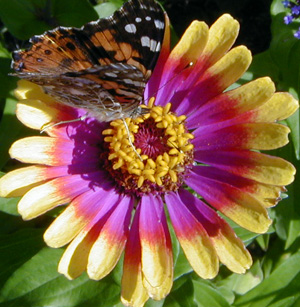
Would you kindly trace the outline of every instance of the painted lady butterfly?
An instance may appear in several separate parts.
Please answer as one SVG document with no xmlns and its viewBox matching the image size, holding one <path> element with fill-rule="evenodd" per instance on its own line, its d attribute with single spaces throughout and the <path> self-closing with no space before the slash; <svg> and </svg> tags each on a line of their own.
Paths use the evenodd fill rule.
<svg viewBox="0 0 300 307">
<path fill-rule="evenodd" d="M 120 118 L 137 116 L 143 113 L 139 105 L 142 100 L 146 83 L 150 77 L 159 56 L 164 35 L 165 23 L 165 15 L 159 4 L 153 0 L 129 0 L 123 7 L 114 13 L 111 17 L 88 23 L 81 28 L 73 28 L 59 27 L 38 36 L 34 36 L 30 41 L 33 45 L 26 51 L 14 51 L 13 56 L 12 68 L 16 71 L 16 76 L 33 82 L 43 87 L 44 91 L 62 103 L 74 107 L 85 108 L 89 114 L 101 121 L 109 121 Z"/>
</svg>

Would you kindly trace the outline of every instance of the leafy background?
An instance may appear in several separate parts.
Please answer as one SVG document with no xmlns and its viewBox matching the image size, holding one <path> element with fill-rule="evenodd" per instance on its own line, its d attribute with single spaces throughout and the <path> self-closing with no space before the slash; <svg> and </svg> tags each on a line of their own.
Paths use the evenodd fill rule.
<svg viewBox="0 0 300 307">
<path fill-rule="evenodd" d="M 191 269 L 184 257 L 173 234 L 175 266 L 175 279 L 172 291 L 165 300 L 158 302 L 149 300 L 146 307 L 166 306 L 170 307 L 185 306 L 224 307 L 228 306 L 245 307 L 259 307 L 270 306 L 275 307 L 300 306 L 300 175 L 289 188 L 286 198 L 269 211 L 274 222 L 268 233 L 260 236 L 246 231 L 231 223 L 237 233 L 243 240 L 252 254 L 254 263 L 251 269 L 244 275 L 233 274 L 222 266 L 219 274 L 214 280 L 201 280 Z M 57 273 L 57 264 L 64 250 L 47 248 L 42 238 L 42 234 L 55 216 L 54 212 L 29 222 L 23 222 L 16 210 L 18 199 L 11 199 L 0 199 L 0 306 L 36 307 L 49 306 L 61 307 L 84 306 L 122 306 L 119 300 L 122 266 L 121 261 L 109 276 L 99 282 L 89 280 L 85 274 L 73 281 L 69 281 L 64 277 Z M 299 93 L 300 41 L 293 37 L 293 32 L 300 26 L 296 22 L 290 26 L 283 25 L 283 18 L 286 13 L 280 0 L 208 0 L 204 1 L 188 0 L 165 0 L 163 4 L 167 11 L 174 26 L 174 39 L 179 36 L 193 19 L 205 20 L 209 25 L 224 12 L 231 13 L 241 23 L 241 32 L 237 43 L 247 45 L 255 56 L 249 71 L 239 80 L 239 85 L 258 77 L 268 75 L 272 77 L 279 91 L 288 91 L 298 98 Z M 12 50 L 26 47 L 31 36 L 60 25 L 78 27 L 89 21 L 109 15 L 123 3 L 119 0 L 102 3 L 93 0 L 0 0 L 0 111 L 1 115 L 0 128 L 0 167 L 4 173 L 18 166 L 17 162 L 9 159 L 8 150 L 14 140 L 34 133 L 16 121 L 15 112 L 16 101 L 13 95 L 13 90 L 16 86 L 16 79 L 9 76 Z M 273 153 L 292 162 L 300 170 L 299 111 L 286 121 L 292 131 L 289 145 Z"/>
</svg>

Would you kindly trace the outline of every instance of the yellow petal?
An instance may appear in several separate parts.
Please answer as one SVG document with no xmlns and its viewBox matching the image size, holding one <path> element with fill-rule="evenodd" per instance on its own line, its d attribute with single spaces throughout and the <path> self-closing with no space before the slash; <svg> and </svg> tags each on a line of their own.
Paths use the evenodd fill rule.
<svg viewBox="0 0 300 307">
<path fill-rule="evenodd" d="M 275 93 L 268 101 L 257 110 L 257 114 L 256 121 L 259 122 L 272 122 L 285 119 L 291 115 L 299 108 L 299 104 L 297 100 L 293 96 L 288 93 Z"/>
<path fill-rule="evenodd" d="M 20 201 L 18 205 L 18 211 L 22 216 L 24 220 L 28 220 L 36 217 L 54 208 L 59 205 L 67 203 L 71 200 L 69 195 L 64 194 L 60 186 L 56 183 L 59 178 L 58 178 L 36 187 L 27 192 Z"/>
<path fill-rule="evenodd" d="M 209 30 L 209 38 L 203 53 L 208 59 L 210 63 L 214 63 L 222 57 L 231 47 L 235 41 L 237 37 L 239 30 L 239 23 L 228 14 L 224 14 L 213 24 Z"/>
<path fill-rule="evenodd" d="M 263 78 L 260 78 L 250 82 L 235 89 L 224 93 L 224 95 L 228 96 L 229 98 L 234 99 L 236 103 L 234 107 L 236 109 L 241 113 L 251 110 L 258 107 L 264 103 L 269 99 L 270 99 L 275 91 L 275 86 L 271 79 L 267 77 Z"/>
<path fill-rule="evenodd" d="M 274 123 L 249 123 L 242 126 L 246 127 L 249 133 L 249 136 L 247 140 L 247 148 L 257 149 L 258 150 L 269 150 L 276 149 L 285 145 L 288 143 L 288 134 L 291 130 L 286 126 Z"/>
<path fill-rule="evenodd" d="M 33 83 L 26 80 L 19 80 L 18 82 L 18 86 L 14 93 L 17 99 L 22 100 L 22 99 L 26 99 L 41 100 L 47 103 L 53 102 L 54 100 L 53 98 L 43 92 L 42 88 L 38 85 Z"/>
<path fill-rule="evenodd" d="M 295 167 L 290 163 L 280 158 L 261 154 L 258 160 L 256 160 L 256 166 L 254 166 L 246 176 L 246 177 L 262 183 L 274 185 L 287 185 L 293 182 L 296 171 Z"/>
<path fill-rule="evenodd" d="M 252 259 L 250 254 L 245 248 L 243 243 L 235 234 L 228 224 L 223 223 L 223 227 L 221 231 L 218 235 L 210 237 L 213 242 L 219 258 L 222 263 L 224 264 L 232 271 L 240 274 L 245 273 L 246 269 L 249 269 L 252 264 Z"/>
<path fill-rule="evenodd" d="M 55 120 L 59 117 L 59 111 L 53 107 L 53 104 L 48 104 L 43 101 L 37 100 L 23 100 L 17 104 L 17 108 L 16 113 L 18 118 L 23 124 L 32 129 L 40 130 L 44 128 L 46 125 Z"/>
<path fill-rule="evenodd" d="M 240 226 L 249 230 L 256 233 L 265 233 L 268 229 L 272 222 L 269 218 L 268 213 L 264 206 L 263 206 L 259 200 L 249 194 L 236 191 L 236 194 L 232 191 L 231 195 L 227 198 L 230 199 L 231 205 L 227 205 L 222 207 L 220 211 Z"/>
<path fill-rule="evenodd" d="M 142 260 L 143 282 L 144 287 L 146 288 L 150 297 L 156 300 L 160 300 L 166 296 L 170 291 L 172 287 L 173 281 L 173 259 L 171 251 L 164 245 L 156 244 L 149 244 L 145 241 L 141 241 L 142 251 Z"/>
<path fill-rule="evenodd" d="M 73 241 L 69 244 L 62 257 L 59 263 L 58 268 L 58 272 L 64 275 L 69 279 L 74 279 L 80 276 L 86 269 L 88 261 L 88 257 L 89 253 L 94 241 L 89 238 L 87 230 L 84 230 L 78 234 Z"/>
<path fill-rule="evenodd" d="M 112 244 L 111 240 L 105 236 L 107 235 L 101 232 L 100 235 L 95 242 L 90 252 L 88 260 L 87 272 L 90 278 L 95 280 L 99 280 L 103 278 L 111 272 L 117 263 L 124 249 L 125 241 L 122 242 L 122 244 Z"/>
<path fill-rule="evenodd" d="M 149 296 L 143 284 L 142 272 L 141 268 L 141 264 L 137 265 L 128 265 L 124 266 L 122 280 L 122 285 L 121 300 L 124 305 L 127 306 L 139 307 L 144 305 L 147 300 L 148 300 Z"/>
<path fill-rule="evenodd" d="M 191 62 L 195 62 L 200 56 L 206 44 L 208 37 L 208 26 L 203 22 L 193 21 L 187 29 L 180 40 L 171 52 L 170 57 L 175 60 L 183 58 L 187 63 Z"/>
<path fill-rule="evenodd" d="M 227 87 L 231 85 L 241 77 L 250 65 L 252 59 L 251 52 L 244 46 L 240 46 L 231 50 L 217 62 L 206 71 L 204 75 L 212 76 L 216 76 L 217 79 L 222 88 L 226 89 Z"/>
<path fill-rule="evenodd" d="M 83 215 L 79 215 L 74 205 L 71 204 L 56 218 L 48 228 L 44 234 L 44 239 L 48 246 L 56 248 L 63 246 L 71 241 L 84 227 L 90 221 Z"/>
<path fill-rule="evenodd" d="M 30 166 L 14 170 L 1 177 L 0 182 L 0 197 L 13 197 L 22 196 L 32 188 L 42 183 L 47 179 L 45 169 L 46 171 L 46 167 L 40 166 Z"/>
<path fill-rule="evenodd" d="M 178 239 L 183 250 L 189 262 L 194 270 L 201 278 L 208 279 L 214 278 L 217 274 L 219 269 L 218 258 L 214 247 L 212 243 L 207 235 L 194 234 L 187 239 L 181 237 L 181 236 L 177 235 Z"/>
</svg>

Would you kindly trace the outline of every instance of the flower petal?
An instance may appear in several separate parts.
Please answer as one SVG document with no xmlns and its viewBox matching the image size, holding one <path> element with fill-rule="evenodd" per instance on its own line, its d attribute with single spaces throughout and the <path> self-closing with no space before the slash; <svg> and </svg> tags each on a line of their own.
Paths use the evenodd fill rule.
<svg viewBox="0 0 300 307">
<path fill-rule="evenodd" d="M 70 217 L 66 216 L 66 222 L 68 218 L 73 219 L 76 224 L 82 223 L 83 228 L 77 236 L 77 232 L 69 232 L 67 227 L 61 222 L 62 226 L 58 224 L 53 233 L 54 238 L 59 237 L 59 231 L 66 232 L 65 238 L 65 242 L 60 242 L 59 245 L 60 245 L 66 242 L 76 235 L 73 241 L 69 244 L 60 261 L 58 271 L 66 276 L 67 278 L 72 279 L 76 278 L 82 274 L 87 268 L 90 251 L 102 228 L 111 212 L 116 208 L 119 202 L 119 195 L 115 193 L 103 193 L 101 200 L 101 204 L 97 206 L 94 205 L 99 199 L 99 195 L 94 193 L 93 196 L 90 192 L 89 195 L 85 195 L 86 200 L 82 198 L 74 204 L 74 208 L 77 213 L 76 215 Z M 89 207 L 95 208 L 90 212 L 86 212 L 85 215 L 80 216 L 78 213 L 83 212 L 83 210 L 88 211 Z M 87 202 L 81 202 L 85 200 Z M 68 233 L 70 234 L 68 239 Z"/>
<path fill-rule="evenodd" d="M 233 90 L 227 91 L 208 101 L 205 105 L 201 106 L 188 117 L 188 126 L 190 130 L 199 126 L 204 126 L 227 120 L 231 120 L 237 116 L 260 106 L 270 99 L 274 93 L 275 89 L 274 84 L 269 77 L 265 77 L 252 81 Z"/>
<path fill-rule="evenodd" d="M 249 66 L 252 58 L 249 50 L 244 46 L 240 46 L 231 50 L 217 62 L 202 73 L 198 75 L 198 79 L 189 91 L 182 100 L 171 98 L 174 110 L 179 114 L 189 114 L 199 106 L 206 103 L 207 101 L 220 94 L 229 86 L 239 79 Z"/>
<path fill-rule="evenodd" d="M 257 233 L 263 233 L 267 231 L 272 221 L 269 219 L 267 211 L 261 202 L 250 194 L 235 186 L 226 182 L 223 182 L 222 178 L 217 178 L 219 171 L 210 167 L 196 167 L 189 173 L 189 177 L 186 178 L 186 183 L 208 202 L 211 205 L 242 227 Z M 198 185 L 200 181 L 202 185 Z"/>
<path fill-rule="evenodd" d="M 209 32 L 209 38 L 205 48 L 203 54 L 204 59 L 210 63 L 214 63 L 222 57 L 231 47 L 234 43 L 238 35 L 239 29 L 239 23 L 228 14 L 224 14 L 210 27 Z"/>
<path fill-rule="evenodd" d="M 126 306 L 131 306 L 136 307 L 143 306 L 146 301 L 148 300 L 149 296 L 143 284 L 143 279 L 141 259 L 141 248 L 139 234 L 139 226 L 140 206 L 138 206 L 135 214 L 133 222 L 131 227 L 128 241 L 126 245 L 124 261 L 123 270 L 121 299 L 122 303 Z"/>
<path fill-rule="evenodd" d="M 174 94 L 174 89 L 177 85 L 182 83 L 181 80 L 184 80 L 190 73 L 188 69 L 189 64 L 197 61 L 201 54 L 204 48 L 208 38 L 208 26 L 203 22 L 193 21 L 184 34 L 171 53 L 164 66 L 160 83 L 160 85 L 156 94 L 156 100 L 160 105 L 164 105 L 171 100 L 171 96 Z"/>
<path fill-rule="evenodd" d="M 101 279 L 111 272 L 117 263 L 123 251 L 128 235 L 128 228 L 130 223 L 131 213 L 133 206 L 133 200 L 129 197 L 124 197 L 117 206 L 104 225 L 90 252 L 88 260 L 87 272 L 90 278 L 96 280 Z"/>
<path fill-rule="evenodd" d="M 185 190 L 181 189 L 179 193 L 181 200 L 185 205 L 194 215 L 197 219 L 204 227 L 213 243 L 221 262 L 227 266 L 230 270 L 236 273 L 245 273 L 245 270 L 251 266 L 252 262 L 251 256 L 245 248 L 243 243 L 235 234 L 233 230 L 224 220 L 219 217 L 217 213 L 200 200 Z"/>
<path fill-rule="evenodd" d="M 255 118 L 256 122 L 272 122 L 285 119 L 290 116 L 299 108 L 299 104 L 297 100 L 293 96 L 288 93 L 275 93 L 270 100 L 269 100 L 263 105 L 257 109 Z"/>
<path fill-rule="evenodd" d="M 44 239 L 48 246 L 55 247 L 55 248 L 63 246 L 69 242 L 88 224 L 97 216 L 99 220 L 99 215 L 103 214 L 102 207 L 106 206 L 111 207 L 106 204 L 114 204 L 118 199 L 119 195 L 114 191 L 95 187 L 93 190 L 89 190 L 75 198 L 65 210 L 65 211 L 56 218 L 46 231 L 44 235 Z"/>
<path fill-rule="evenodd" d="M 251 179 L 262 183 L 276 185 L 287 185 L 293 182 L 296 170 L 292 164 L 280 158 L 252 151 L 224 151 L 220 150 L 216 151 L 206 150 L 195 151 L 195 159 L 202 163 L 214 166 L 242 177 Z"/>
<path fill-rule="evenodd" d="M 21 139 L 15 142 L 10 149 L 9 154 L 10 152 L 11 157 L 16 159 L 24 163 L 33 163 L 44 164 L 53 166 L 57 166 L 71 164 L 72 160 L 72 155 L 74 148 L 74 143 L 63 139 L 46 137 L 35 136 Z"/>
<path fill-rule="evenodd" d="M 5 197 L 13 197 L 22 196 L 32 188 L 46 181 L 55 177 L 63 176 L 67 175 L 67 167 L 52 167 L 52 168 L 36 165 L 38 166 L 33 166 L 25 167 L 11 171 L 3 176 L 0 180 L 0 196 Z"/>
<path fill-rule="evenodd" d="M 60 177 L 52 180 L 36 187 L 27 192 L 19 202 L 18 207 L 19 212 L 25 220 L 31 219 L 44 213 L 52 209 L 57 206 L 65 204 L 71 201 L 72 199 L 90 189 L 91 180 L 84 180 L 81 175 L 70 175 L 68 176 Z M 101 172 L 98 172 L 93 175 L 101 177 Z"/>
<path fill-rule="evenodd" d="M 213 127 L 212 126 L 200 127 L 193 132 L 195 139 L 192 141 L 195 147 L 202 150 L 206 150 L 239 149 L 246 149 L 267 150 L 276 149 L 285 145 L 288 143 L 288 133 L 290 132 L 289 128 L 283 125 L 275 123 L 246 123 L 244 124 L 239 124 L 222 128 L 220 128 L 220 124 Z"/>
<path fill-rule="evenodd" d="M 177 237 L 184 252 L 189 262 L 195 271 L 200 277 L 208 279 L 215 277 L 218 271 L 218 257 L 206 231 L 186 207 L 178 195 L 172 192 L 165 195 L 165 199 L 173 226 Z"/>
<path fill-rule="evenodd" d="M 165 214 L 163 208 L 163 203 L 159 197 L 154 197 L 150 194 L 147 196 L 143 195 L 140 205 L 141 207 L 140 212 L 139 231 L 141 246 L 142 259 L 143 283 L 149 294 L 154 300 L 159 300 L 165 297 L 171 290 L 173 279 L 173 262 L 171 241 L 166 222 Z"/>
</svg>

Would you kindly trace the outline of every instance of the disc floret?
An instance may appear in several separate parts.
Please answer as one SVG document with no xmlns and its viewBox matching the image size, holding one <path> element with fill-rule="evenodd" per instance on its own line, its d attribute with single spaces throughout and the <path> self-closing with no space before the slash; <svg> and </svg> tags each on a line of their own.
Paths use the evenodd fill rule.
<svg viewBox="0 0 300 307">
<path fill-rule="evenodd" d="M 171 103 L 166 104 L 164 107 L 154 105 L 154 98 L 151 98 L 146 108 L 150 111 L 145 115 L 134 119 L 130 118 L 125 119 L 129 131 L 129 135 L 123 121 L 119 119 L 111 122 L 111 128 L 107 129 L 103 131 L 104 139 L 108 146 L 108 159 L 111 163 L 107 164 L 109 170 L 120 185 L 126 190 L 135 191 L 136 193 L 163 192 L 177 190 L 183 182 L 183 178 L 193 161 L 193 145 L 189 141 L 195 137 L 188 132 L 185 126 L 186 115 L 177 116 L 171 112 Z M 135 148 L 132 147 L 129 141 L 129 137 Z"/>
</svg>

